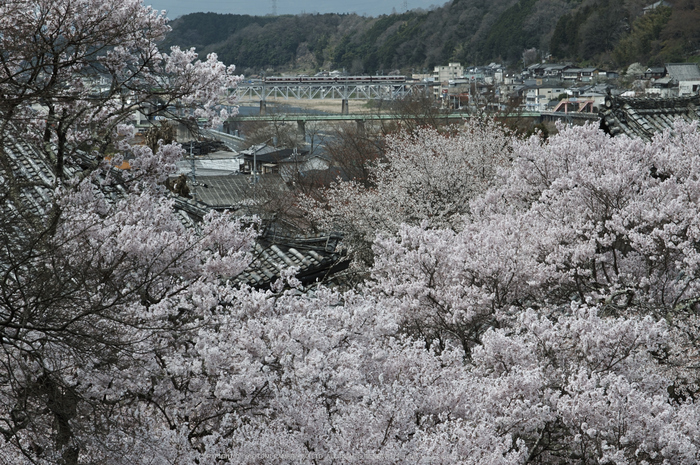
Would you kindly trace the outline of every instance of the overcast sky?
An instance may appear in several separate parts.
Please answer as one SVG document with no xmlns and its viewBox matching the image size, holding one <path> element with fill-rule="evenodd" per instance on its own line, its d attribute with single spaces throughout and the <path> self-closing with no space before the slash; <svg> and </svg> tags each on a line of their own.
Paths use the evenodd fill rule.
<svg viewBox="0 0 700 465">
<path fill-rule="evenodd" d="M 362 15 L 377 16 L 383 14 L 390 14 L 394 10 L 402 13 L 406 8 L 411 9 L 421 8 L 428 9 L 434 5 L 442 5 L 448 0 L 287 0 L 276 0 L 277 14 L 322 13 L 356 13 Z M 261 16 L 272 14 L 273 8 L 273 0 L 144 0 L 144 4 L 150 5 L 157 10 L 167 10 L 169 18 L 174 19 L 182 15 L 195 12 L 209 12 L 257 15 Z"/>
</svg>

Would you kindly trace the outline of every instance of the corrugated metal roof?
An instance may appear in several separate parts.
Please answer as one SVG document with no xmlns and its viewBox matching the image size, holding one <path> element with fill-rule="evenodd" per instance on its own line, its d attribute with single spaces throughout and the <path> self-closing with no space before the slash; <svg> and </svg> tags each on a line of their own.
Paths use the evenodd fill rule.
<svg viewBox="0 0 700 465">
<path fill-rule="evenodd" d="M 681 64 L 666 64 L 666 69 L 669 75 L 674 79 L 678 81 L 700 81 L 700 69 L 696 63 L 683 63 Z"/>
<path fill-rule="evenodd" d="M 268 197 L 272 195 L 281 195 L 289 190 L 279 174 L 266 174 L 258 176 L 257 184 L 253 184 L 251 175 L 207 176 L 196 176 L 196 185 L 190 187 L 191 195 L 204 204 L 211 208 L 218 209 L 235 209 L 242 204 L 250 203 L 256 197 Z"/>
</svg>

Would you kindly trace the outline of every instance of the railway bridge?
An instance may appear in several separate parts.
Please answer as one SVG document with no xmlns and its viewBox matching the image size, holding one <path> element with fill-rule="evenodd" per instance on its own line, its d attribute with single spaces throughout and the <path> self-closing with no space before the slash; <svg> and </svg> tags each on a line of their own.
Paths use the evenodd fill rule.
<svg viewBox="0 0 700 465">
<path fill-rule="evenodd" d="M 267 77 L 263 79 L 251 80 L 240 83 L 234 92 L 239 101 L 260 101 L 260 114 L 265 116 L 267 100 L 271 98 L 280 99 L 322 100 L 329 99 L 341 100 L 341 114 L 349 114 L 348 100 L 393 100 L 400 99 L 413 94 L 427 91 L 431 83 L 407 81 L 405 76 L 372 76 L 302 77 Z"/>
</svg>

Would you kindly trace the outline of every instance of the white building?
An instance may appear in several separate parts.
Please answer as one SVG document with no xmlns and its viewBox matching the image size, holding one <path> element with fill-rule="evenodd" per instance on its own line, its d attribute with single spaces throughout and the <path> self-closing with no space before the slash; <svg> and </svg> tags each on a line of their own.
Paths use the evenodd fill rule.
<svg viewBox="0 0 700 465">
<path fill-rule="evenodd" d="M 454 80 L 463 76 L 464 74 L 464 67 L 459 63 L 450 63 L 446 66 L 436 66 L 434 69 L 433 76 L 436 82 L 441 82 L 439 83 L 447 82 L 450 80 Z"/>
<path fill-rule="evenodd" d="M 558 100 L 559 95 L 566 93 L 566 89 L 560 82 L 555 84 L 544 84 L 528 89 L 526 95 L 526 111 L 540 112 L 547 111 L 547 107 L 549 103 Z"/>
<path fill-rule="evenodd" d="M 434 97 L 437 98 L 447 94 L 447 89 L 450 81 L 453 81 L 464 76 L 464 67 L 459 63 L 450 63 L 446 66 L 437 66 L 434 68 L 433 77 L 435 83 L 440 85 L 433 86 Z"/>
</svg>

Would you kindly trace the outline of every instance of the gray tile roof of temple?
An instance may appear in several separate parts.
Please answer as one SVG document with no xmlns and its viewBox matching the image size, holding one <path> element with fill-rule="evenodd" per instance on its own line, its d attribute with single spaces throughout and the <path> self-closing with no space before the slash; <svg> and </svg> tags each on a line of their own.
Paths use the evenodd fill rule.
<svg viewBox="0 0 700 465">
<path fill-rule="evenodd" d="M 672 98 L 645 98 L 615 97 L 609 95 L 599 113 L 600 117 L 600 127 L 607 133 L 613 136 L 622 134 L 632 137 L 637 137 L 650 141 L 655 133 L 673 129 L 674 122 L 678 119 L 688 122 L 700 120 L 700 96 Z"/>
<path fill-rule="evenodd" d="M 239 282 L 258 288 L 269 288 L 272 283 L 279 278 L 281 269 L 292 267 L 298 267 L 296 278 L 300 280 L 303 285 L 310 285 L 319 282 L 324 282 L 335 273 L 347 269 L 349 265 L 349 260 L 341 249 L 342 235 L 338 233 L 311 235 L 282 235 L 266 232 L 257 239 L 253 252 L 254 259 L 250 267 L 235 279 Z"/>
<path fill-rule="evenodd" d="M 298 268 L 297 278 L 305 285 L 325 280 L 334 273 L 347 268 L 348 263 L 340 247 L 341 234 L 299 235 L 273 228 L 268 225 L 252 246 L 253 261 L 243 273 L 234 279 L 237 282 L 259 288 L 265 288 L 279 278 L 281 269 L 293 266 Z M 23 223 L 20 216 L 30 216 L 32 221 L 45 219 L 52 202 L 56 181 L 53 167 L 43 152 L 27 141 L 15 138 L 13 134 L 4 134 L 0 170 L 0 217 L 4 225 L 5 240 L 22 240 Z M 196 199 L 176 196 L 166 192 L 173 200 L 174 212 L 186 227 L 197 228 L 199 223 L 212 207 Z M 123 175 L 116 169 L 110 174 L 117 182 L 99 185 L 107 197 L 115 201 L 127 195 L 127 189 L 118 179 Z M 79 154 L 67 162 L 64 169 L 67 176 L 74 176 L 94 162 Z M 239 194 L 244 197 L 250 193 L 247 176 L 227 176 L 244 183 Z M 232 198 L 224 198 L 218 203 L 223 204 L 229 202 Z M 273 182 L 278 186 L 285 185 L 277 179 Z M 271 183 L 278 175 L 268 177 Z M 218 193 L 216 186 L 211 186 L 211 190 Z"/>
</svg>

